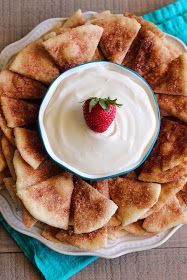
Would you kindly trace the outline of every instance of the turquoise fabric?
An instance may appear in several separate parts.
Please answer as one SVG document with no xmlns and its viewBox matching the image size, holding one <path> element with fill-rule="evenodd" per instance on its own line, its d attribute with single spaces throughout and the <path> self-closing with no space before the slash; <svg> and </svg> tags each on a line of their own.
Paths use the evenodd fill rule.
<svg viewBox="0 0 187 280">
<path fill-rule="evenodd" d="M 151 13 L 144 15 L 144 19 L 148 20 L 152 22 L 157 25 L 160 29 L 168 33 L 177 37 L 187 44 L 187 0 L 180 0 L 161 9 L 155 11 Z"/>
<path fill-rule="evenodd" d="M 16 242 L 21 249 L 28 258 L 41 272 L 44 276 L 46 280 L 65 280 L 69 278 L 89 264 L 97 259 L 97 257 L 71 256 L 69 256 L 57 253 L 48 248 L 35 239 L 31 238 L 17 232 L 10 227 L 4 220 L 0 214 L 0 222 L 9 233 Z M 164 31 L 178 37 L 187 43 L 187 0 L 180 0 L 159 10 L 157 10 L 144 16 L 145 19 L 151 21 L 156 24 Z"/>
</svg>

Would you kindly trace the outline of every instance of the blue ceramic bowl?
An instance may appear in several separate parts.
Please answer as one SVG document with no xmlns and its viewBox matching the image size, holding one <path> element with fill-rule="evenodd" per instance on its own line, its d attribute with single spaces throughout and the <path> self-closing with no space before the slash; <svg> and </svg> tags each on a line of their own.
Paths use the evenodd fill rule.
<svg viewBox="0 0 187 280">
<path fill-rule="evenodd" d="M 53 160 L 62 167 L 75 174 L 83 178 L 91 180 L 100 180 L 122 175 L 134 170 L 140 166 L 146 159 L 149 155 L 158 137 L 159 132 L 160 128 L 160 113 L 156 98 L 151 88 L 145 80 L 138 74 L 130 69 L 120 65 L 112 62 L 102 61 L 97 61 L 93 62 L 89 62 L 72 68 L 66 71 L 59 76 L 53 82 L 49 87 L 47 92 L 43 99 L 42 103 L 40 107 L 38 123 L 39 123 L 39 129 L 42 140 L 46 151 L 52 160 Z M 109 66 L 112 70 L 116 70 L 128 76 L 146 90 L 146 91 L 153 106 L 153 110 L 155 111 L 156 121 L 157 126 L 155 132 L 154 136 L 148 146 L 144 155 L 139 162 L 134 165 L 131 169 L 127 170 L 123 170 L 119 173 L 113 173 L 100 175 L 94 174 L 88 174 L 79 170 L 73 166 L 70 166 L 69 164 L 58 157 L 55 154 L 52 149 L 47 136 L 43 122 L 43 117 L 48 104 L 50 101 L 59 83 L 64 79 L 75 73 L 80 72 L 78 71 L 83 70 L 89 69 L 98 65 L 99 64 L 102 66 Z"/>
</svg>

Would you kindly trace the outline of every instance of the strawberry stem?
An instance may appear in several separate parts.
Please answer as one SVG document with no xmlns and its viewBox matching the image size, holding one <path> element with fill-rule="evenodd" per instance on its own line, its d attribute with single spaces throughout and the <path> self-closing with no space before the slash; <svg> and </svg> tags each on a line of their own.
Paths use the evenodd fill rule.
<svg viewBox="0 0 187 280">
<path fill-rule="evenodd" d="M 108 105 L 117 105 L 115 106 L 120 107 L 124 105 L 122 104 L 117 103 L 117 99 L 110 99 L 110 97 L 106 98 L 103 98 L 93 97 L 88 100 L 90 100 L 89 105 L 89 112 L 91 112 L 93 108 L 94 108 L 97 103 L 99 103 L 99 104 L 102 108 L 104 110 L 109 110 L 110 106 Z"/>
</svg>

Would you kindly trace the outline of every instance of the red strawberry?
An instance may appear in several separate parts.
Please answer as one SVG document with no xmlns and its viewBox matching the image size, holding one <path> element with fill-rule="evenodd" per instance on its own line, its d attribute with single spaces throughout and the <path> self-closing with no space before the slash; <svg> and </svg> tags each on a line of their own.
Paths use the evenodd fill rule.
<svg viewBox="0 0 187 280">
<path fill-rule="evenodd" d="M 96 132 L 102 133 L 102 132 L 106 131 L 113 121 L 115 117 L 116 113 L 116 106 L 118 106 L 119 107 L 123 105 L 117 103 L 117 99 L 111 100 L 110 98 L 106 98 L 102 99 L 103 98 L 92 97 L 94 98 L 90 98 L 84 102 L 83 109 L 84 117 L 87 124 L 90 129 Z"/>
</svg>

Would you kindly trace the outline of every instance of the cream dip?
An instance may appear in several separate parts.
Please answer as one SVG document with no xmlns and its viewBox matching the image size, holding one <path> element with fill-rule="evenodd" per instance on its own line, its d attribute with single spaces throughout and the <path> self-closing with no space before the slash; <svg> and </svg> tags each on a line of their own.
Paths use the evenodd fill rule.
<svg viewBox="0 0 187 280">
<path fill-rule="evenodd" d="M 56 157 L 64 162 L 75 171 L 77 170 L 83 174 L 90 174 L 97 176 L 106 176 L 119 173 L 125 170 L 129 170 L 133 168 L 143 159 L 156 136 L 158 128 L 157 112 L 154 102 L 150 97 L 150 93 L 146 89 L 146 85 L 142 86 L 137 80 L 141 78 L 131 78 L 132 74 L 127 75 L 117 67 L 115 69 L 109 65 L 96 63 L 91 67 L 86 68 L 81 68 L 64 79 L 63 75 L 58 78 L 58 82 L 53 90 L 55 90 L 47 105 L 43 114 L 43 125 L 50 148 Z M 95 96 L 104 98 L 109 97 L 112 99 L 117 98 L 117 102 L 124 105 L 120 108 L 117 108 L 116 118 L 106 132 L 102 133 L 98 133 L 94 132 L 88 128 L 85 122 L 82 109 L 83 104 L 82 101 Z"/>
</svg>

